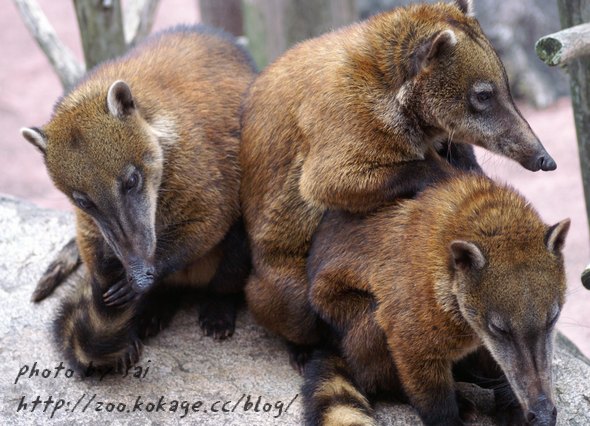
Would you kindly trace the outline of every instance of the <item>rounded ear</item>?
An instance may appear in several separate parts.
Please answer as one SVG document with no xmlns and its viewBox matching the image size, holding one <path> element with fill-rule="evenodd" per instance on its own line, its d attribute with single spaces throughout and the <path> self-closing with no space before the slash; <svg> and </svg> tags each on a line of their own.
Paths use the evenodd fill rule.
<svg viewBox="0 0 590 426">
<path fill-rule="evenodd" d="M 470 16 L 474 16 L 474 9 L 473 0 L 455 0 L 456 5 L 465 15 Z"/>
<path fill-rule="evenodd" d="M 123 80 L 118 80 L 111 85 L 107 94 L 107 104 L 109 112 L 114 116 L 118 118 L 124 118 L 131 114 L 135 108 L 135 104 L 133 98 L 130 87 Z"/>
<path fill-rule="evenodd" d="M 418 74 L 420 70 L 428 66 L 433 61 L 441 57 L 449 52 L 449 50 L 457 44 L 457 38 L 454 31 L 450 29 L 446 29 L 436 34 L 416 48 L 412 55 L 410 73 L 412 77 Z"/>
<path fill-rule="evenodd" d="M 571 222 L 569 218 L 549 227 L 545 237 L 545 243 L 549 251 L 555 254 L 561 254 L 563 248 L 565 244 L 565 240 L 569 230 Z"/>
<path fill-rule="evenodd" d="M 452 264 L 455 269 L 464 271 L 475 270 L 480 270 L 486 265 L 486 258 L 478 247 L 473 243 L 461 240 L 456 240 L 451 242 L 449 247 L 452 255 Z"/>
<path fill-rule="evenodd" d="M 47 139 L 41 130 L 35 127 L 30 128 L 21 128 L 20 130 L 21 134 L 26 140 L 32 144 L 44 154 L 46 153 L 47 143 Z"/>
</svg>

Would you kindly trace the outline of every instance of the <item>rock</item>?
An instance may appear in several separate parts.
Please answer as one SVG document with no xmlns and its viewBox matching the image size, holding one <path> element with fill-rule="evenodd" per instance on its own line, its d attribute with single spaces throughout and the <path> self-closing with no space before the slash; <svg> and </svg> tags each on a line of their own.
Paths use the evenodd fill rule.
<svg viewBox="0 0 590 426">
<path fill-rule="evenodd" d="M 291 368 L 282 342 L 255 324 L 247 312 L 240 312 L 235 336 L 228 341 L 217 342 L 203 335 L 197 324 L 196 310 L 187 310 L 178 314 L 170 326 L 146 344 L 140 363 L 140 378 L 133 376 L 139 370 L 131 369 L 128 376 L 109 375 L 101 379 L 96 375 L 84 378 L 70 371 L 52 343 L 51 324 L 60 300 L 74 284 L 75 278 L 57 289 L 55 293 L 39 304 L 30 303 L 30 297 L 37 280 L 54 255 L 74 234 L 73 218 L 71 214 L 40 209 L 15 199 L 0 196 L 0 305 L 3 311 L 0 326 L 0 423 L 6 425 L 37 424 L 50 422 L 55 425 L 112 423 L 121 425 L 178 423 L 183 419 L 193 424 L 210 425 L 273 425 L 277 424 L 296 425 L 302 422 L 300 389 L 301 379 Z M 590 364 L 568 340 L 561 336 L 557 339 L 556 362 L 556 396 L 560 412 L 559 425 L 590 425 Z M 414 425 L 420 422 L 410 406 L 381 402 L 376 407 L 379 423 L 386 425 Z M 486 412 L 490 412 L 491 394 L 474 386 L 462 384 L 461 388 Z M 481 417 L 477 424 L 491 424 L 487 418 Z M 38 397 L 41 402 L 33 411 L 34 400 Z M 160 398 L 165 411 L 157 411 Z M 140 409 L 133 411 L 139 397 Z M 173 400 L 179 404 L 174 412 Z"/>
<path fill-rule="evenodd" d="M 498 1 L 494 0 L 474 0 L 475 13 L 484 31 L 494 45 L 503 61 L 509 78 L 514 96 L 523 99 L 537 107 L 545 107 L 556 101 L 558 97 L 569 95 L 568 77 L 563 70 L 548 67 L 537 58 L 534 47 L 536 41 L 541 37 L 560 30 L 560 22 L 556 2 L 543 0 Z M 364 18 L 378 12 L 400 6 L 417 3 L 417 0 L 358 0 L 360 17 Z M 424 0 L 424 2 L 433 3 L 440 0 Z"/>
</svg>

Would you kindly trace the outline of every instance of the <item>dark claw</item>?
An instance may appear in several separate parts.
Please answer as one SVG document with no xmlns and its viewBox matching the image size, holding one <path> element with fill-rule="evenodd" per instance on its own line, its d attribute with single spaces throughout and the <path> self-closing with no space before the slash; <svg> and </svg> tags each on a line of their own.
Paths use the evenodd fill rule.
<svg viewBox="0 0 590 426">
<path fill-rule="evenodd" d="M 235 300 L 230 297 L 224 297 L 218 296 L 207 301 L 204 301 L 201 305 L 199 316 L 199 324 L 206 336 L 211 336 L 216 340 L 223 340 L 233 335 L 235 328 L 236 304 Z"/>
<path fill-rule="evenodd" d="M 137 295 L 127 283 L 126 280 L 124 280 L 117 283 L 110 287 L 108 291 L 103 294 L 103 299 L 105 303 L 109 306 L 122 306 L 135 299 Z"/>
<path fill-rule="evenodd" d="M 299 345 L 289 342 L 287 342 L 287 347 L 289 355 L 289 362 L 292 367 L 301 375 L 303 375 L 304 369 L 307 363 L 311 358 L 314 348 L 313 346 Z"/>
</svg>

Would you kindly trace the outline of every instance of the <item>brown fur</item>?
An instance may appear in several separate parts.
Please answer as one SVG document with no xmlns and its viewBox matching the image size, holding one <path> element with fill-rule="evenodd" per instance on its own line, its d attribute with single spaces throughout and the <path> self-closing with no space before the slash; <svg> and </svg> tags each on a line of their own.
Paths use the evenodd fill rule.
<svg viewBox="0 0 590 426">
<path fill-rule="evenodd" d="M 309 258 L 311 287 L 309 297 L 314 309 L 339 335 L 342 353 L 356 382 L 365 393 L 402 390 L 427 424 L 460 424 L 452 370 L 452 365 L 482 347 L 488 350 L 508 381 L 525 414 L 535 413 L 540 424 L 553 424 L 551 367 L 553 326 L 564 301 L 566 284 L 561 251 L 569 225 L 569 219 L 551 227 L 543 223 L 534 209 L 511 188 L 494 183 L 486 177 L 462 174 L 443 184 L 427 189 L 415 199 L 388 205 L 363 217 L 341 212 L 328 213 L 317 232 Z"/>
<path fill-rule="evenodd" d="M 44 152 L 48 171 L 56 186 L 70 198 L 76 207 L 77 242 L 82 260 L 90 275 L 60 321 L 68 324 L 60 337 L 78 363 L 110 364 L 132 345 L 139 332 L 134 322 L 147 299 L 123 308 L 108 307 L 102 300 L 104 293 L 121 281 L 125 292 L 137 270 L 155 271 L 157 286 L 168 284 L 210 287 L 211 291 L 223 294 L 238 293 L 249 263 L 247 249 L 240 240 L 240 212 L 238 195 L 240 172 L 238 160 L 239 142 L 239 113 L 242 97 L 255 74 L 250 58 L 228 35 L 201 27 L 181 27 L 150 38 L 122 57 L 99 66 L 58 102 L 50 122 L 41 129 L 24 129 L 23 134 Z M 131 196 L 126 194 L 130 169 L 141 172 L 141 193 Z M 109 347 L 109 351 L 91 356 L 80 340 Z M 76 332 L 80 311 L 90 320 L 87 331 Z M 124 331 L 120 321 L 131 325 Z M 116 333 L 129 335 L 115 339 Z"/>
<path fill-rule="evenodd" d="M 242 120 L 243 148 L 240 155 L 243 173 L 240 195 L 247 229 L 253 252 L 254 270 L 246 289 L 249 306 L 260 323 L 296 343 L 307 344 L 317 340 L 314 320 L 306 304 L 305 258 L 312 235 L 326 209 L 343 209 L 355 212 L 369 211 L 396 197 L 411 196 L 444 174 L 442 163 L 432 149 L 438 141 L 450 139 L 479 145 L 519 161 L 528 168 L 537 170 L 539 158 L 543 158 L 550 169 L 554 164 L 514 105 L 502 64 L 474 18 L 463 13 L 472 11 L 470 2 L 462 1 L 456 4 L 419 5 L 397 9 L 297 45 L 272 64 L 255 80 L 246 98 Z M 482 85 L 494 88 L 490 103 L 476 99 Z M 474 114 L 474 102 L 484 102 L 485 113 Z"/>
</svg>

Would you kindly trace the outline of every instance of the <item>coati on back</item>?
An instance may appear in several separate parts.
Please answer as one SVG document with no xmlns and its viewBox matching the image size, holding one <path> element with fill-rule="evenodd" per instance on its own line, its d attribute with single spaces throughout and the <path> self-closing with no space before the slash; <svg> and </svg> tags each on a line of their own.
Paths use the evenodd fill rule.
<svg viewBox="0 0 590 426">
<path fill-rule="evenodd" d="M 397 9 L 299 44 L 287 52 L 260 74 L 250 88 L 244 103 L 240 160 L 243 172 L 240 198 L 253 258 L 253 271 L 246 287 L 247 301 L 255 317 L 261 324 L 300 345 L 316 342 L 315 321 L 306 301 L 305 259 L 313 233 L 326 209 L 342 209 L 353 212 L 369 211 L 392 199 L 411 196 L 439 178 L 443 162 L 432 150 L 441 141 L 449 140 L 477 145 L 516 160 L 529 170 L 554 170 L 556 166 L 514 104 L 503 65 L 473 15 L 471 1 L 457 0 L 452 3 L 423 4 Z"/>
<path fill-rule="evenodd" d="M 234 295 L 240 292 L 249 270 L 249 254 L 240 215 L 238 194 L 240 178 L 238 159 L 240 141 L 239 114 L 242 97 L 256 73 L 249 55 L 229 35 L 206 27 L 176 27 L 150 38 L 123 56 L 98 66 L 56 104 L 51 121 L 41 128 L 24 128 L 21 134 L 41 151 L 53 182 L 74 203 L 77 223 L 77 243 L 81 258 L 88 272 L 75 295 L 64 303 L 55 327 L 58 343 L 78 367 L 92 363 L 95 367 L 128 364 L 137 359 L 140 334 L 158 331 L 160 315 L 168 316 L 173 307 L 166 304 L 166 294 L 170 286 L 206 287 L 216 298 L 201 311 L 201 323 L 207 334 L 225 337 L 233 332 L 235 317 Z M 68 267 L 75 266 L 76 249 L 57 260 L 62 263 L 48 287 L 55 286 Z"/>
<path fill-rule="evenodd" d="M 315 235 L 308 262 L 310 284 L 309 299 L 315 312 L 331 326 L 340 347 L 340 355 L 323 355 L 306 368 L 305 401 L 308 424 L 371 424 L 371 412 L 366 397 L 377 392 L 388 392 L 406 397 L 427 425 L 462 425 L 458 403 L 469 406 L 456 394 L 452 366 L 460 361 L 464 364 L 455 372 L 462 381 L 472 381 L 495 388 L 498 411 L 510 424 L 554 425 L 557 413 L 552 397 L 552 363 L 554 327 L 564 302 L 566 286 L 562 249 L 570 223 L 569 218 L 552 226 L 545 225 L 531 205 L 510 187 L 497 184 L 482 175 L 459 173 L 448 181 L 429 188 L 415 198 L 388 204 L 366 216 L 342 212 L 327 212 Z"/>
</svg>

